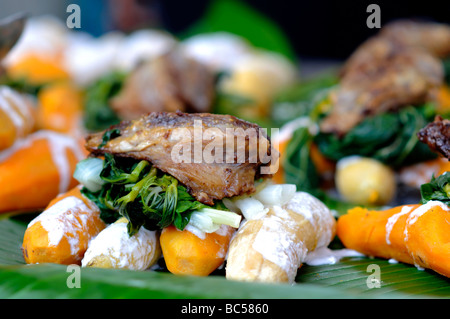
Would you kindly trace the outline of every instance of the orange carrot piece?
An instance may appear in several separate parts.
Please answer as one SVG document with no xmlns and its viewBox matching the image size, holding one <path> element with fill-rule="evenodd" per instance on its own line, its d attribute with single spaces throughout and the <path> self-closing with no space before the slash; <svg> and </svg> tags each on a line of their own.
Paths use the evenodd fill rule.
<svg viewBox="0 0 450 319">
<path fill-rule="evenodd" d="M 107 226 L 100 218 L 100 212 L 97 206 L 81 194 L 80 187 L 76 187 L 52 200 L 44 212 L 34 219 L 28 226 L 25 232 L 22 246 L 25 261 L 30 264 L 35 263 L 81 264 L 81 261 L 88 247 L 88 242 Z"/>
<path fill-rule="evenodd" d="M 160 238 L 161 247 L 165 262 L 168 269 L 171 273 L 181 275 L 207 276 L 219 267 L 224 261 L 232 235 L 236 230 L 229 226 L 222 226 L 222 229 L 214 233 L 205 233 L 204 238 L 200 238 L 195 234 L 187 230 L 180 231 L 172 225 L 163 229 Z M 225 228 L 225 232 L 220 231 Z"/>
<path fill-rule="evenodd" d="M 450 111 L 450 88 L 447 84 L 443 84 L 439 90 L 437 97 L 438 107 L 437 109 L 438 113 L 446 113 Z"/>
<path fill-rule="evenodd" d="M 24 79 L 28 82 L 35 85 L 46 84 L 52 82 L 69 80 L 71 77 L 63 65 L 62 57 L 56 54 L 53 54 L 45 56 L 33 54 L 28 54 L 13 64 L 7 66 L 7 74 L 14 79 Z"/>
<path fill-rule="evenodd" d="M 402 168 L 399 172 L 399 181 L 411 187 L 420 188 L 421 185 L 429 182 L 434 174 L 435 178 L 436 177 L 443 174 L 445 172 L 450 171 L 450 162 L 447 158 L 439 157 L 438 158 L 410 165 Z"/>
<path fill-rule="evenodd" d="M 450 209 L 444 204 L 433 200 L 423 205 L 407 205 L 395 207 L 384 211 L 372 211 L 359 207 L 349 210 L 348 214 L 340 217 L 337 224 L 337 235 L 347 248 L 356 250 L 364 254 L 388 259 L 392 258 L 401 262 L 412 264 L 421 267 L 431 269 L 445 276 L 450 277 Z"/>
<path fill-rule="evenodd" d="M 0 86 L 0 150 L 3 150 L 13 145 L 16 140 L 26 136 L 32 132 L 35 128 L 35 119 L 36 115 L 34 106 L 30 98 L 25 95 L 21 94 L 6 86 Z"/>
<path fill-rule="evenodd" d="M 76 89 L 74 85 L 66 82 L 62 82 L 60 83 L 56 83 L 46 86 L 39 91 L 38 96 L 39 106 L 37 110 L 38 127 L 41 129 L 52 130 L 63 133 L 74 134 L 79 134 L 82 130 L 82 96 L 80 91 Z"/>
<path fill-rule="evenodd" d="M 279 141 L 277 150 L 278 150 L 280 155 L 278 159 L 277 160 L 278 170 L 274 173 L 272 178 L 273 182 L 279 184 L 283 184 L 285 183 L 284 170 L 282 166 L 282 164 L 284 160 L 284 156 L 287 145 L 289 143 L 289 139 L 284 139 L 286 140 Z"/>
<path fill-rule="evenodd" d="M 79 141 L 65 135 L 50 131 L 39 131 L 17 142 L 10 148 L 0 154 L 0 183 L 2 187 L 0 194 L 0 212 L 41 209 L 47 206 L 50 201 L 58 195 L 79 184 L 72 176 L 77 163 L 86 156 L 86 152 Z"/>
<path fill-rule="evenodd" d="M 2 110 L 0 110 L 0 150 L 3 150 L 11 146 L 14 142 L 16 138 L 16 127 L 11 119 L 7 113 Z"/>
</svg>

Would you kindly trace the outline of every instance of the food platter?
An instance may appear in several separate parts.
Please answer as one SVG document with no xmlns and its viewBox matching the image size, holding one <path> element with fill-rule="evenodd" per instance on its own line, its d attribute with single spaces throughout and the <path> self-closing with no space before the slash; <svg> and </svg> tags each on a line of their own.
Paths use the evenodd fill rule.
<svg viewBox="0 0 450 319">
<path fill-rule="evenodd" d="M 426 298 L 448 298 L 450 294 L 449 279 L 424 270 L 418 270 L 413 266 L 402 264 L 392 264 L 385 260 L 362 257 L 349 257 L 334 265 L 314 266 L 301 266 L 295 285 L 244 283 L 227 281 L 220 273 L 206 278 L 190 277 L 180 277 L 164 272 L 137 272 L 126 270 L 118 270 L 95 269 L 81 269 L 81 287 L 69 289 L 66 284 L 71 272 L 67 272 L 67 265 L 25 265 L 20 248 L 23 234 L 29 216 L 2 218 L 0 225 L 3 245 L 0 251 L 0 260 L 2 264 L 0 272 L 1 285 L 0 294 L 1 298 L 139 298 L 170 298 L 195 299 L 199 298 L 214 299 L 347 299 Z M 372 272 L 367 272 L 368 265 L 380 265 L 382 284 L 380 288 L 368 288 L 367 281 Z"/>
</svg>

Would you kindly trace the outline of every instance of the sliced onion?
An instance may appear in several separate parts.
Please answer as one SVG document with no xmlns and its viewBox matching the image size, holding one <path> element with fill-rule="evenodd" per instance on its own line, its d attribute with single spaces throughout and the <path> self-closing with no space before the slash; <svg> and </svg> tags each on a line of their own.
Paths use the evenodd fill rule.
<svg viewBox="0 0 450 319">
<path fill-rule="evenodd" d="M 285 204 L 291 200 L 297 190 L 296 185 L 292 184 L 276 184 L 272 185 L 268 185 L 252 197 L 258 200 L 263 204 L 267 206 L 272 206 L 274 205 L 281 206 Z"/>
<path fill-rule="evenodd" d="M 73 177 L 90 191 L 93 192 L 99 191 L 105 182 L 101 179 L 100 174 L 103 168 L 103 160 L 99 158 L 87 158 L 77 163 L 75 171 Z"/>
<path fill-rule="evenodd" d="M 269 209 L 265 207 L 263 203 L 256 199 L 251 197 L 235 200 L 234 203 L 240 210 L 245 219 L 249 220 L 253 219 L 257 219 L 262 217 L 267 213 Z"/>
</svg>

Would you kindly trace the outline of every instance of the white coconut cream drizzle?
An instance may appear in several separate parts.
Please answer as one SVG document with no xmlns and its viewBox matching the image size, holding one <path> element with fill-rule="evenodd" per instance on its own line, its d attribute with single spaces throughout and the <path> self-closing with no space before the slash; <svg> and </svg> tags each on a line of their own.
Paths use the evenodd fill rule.
<svg viewBox="0 0 450 319">
<path fill-rule="evenodd" d="M 284 271 L 291 282 L 294 279 L 296 272 L 302 261 L 306 258 L 307 251 L 302 242 L 295 240 L 295 232 L 288 231 L 290 227 L 295 230 L 298 226 L 295 222 L 283 208 L 275 206 L 273 208 L 274 215 L 266 216 L 263 220 L 263 224 L 256 236 L 252 246 L 255 251 L 260 252 L 264 259 L 271 261 Z"/>
<path fill-rule="evenodd" d="M 335 224 L 334 217 L 328 207 L 315 197 L 305 192 L 296 192 L 292 199 L 286 204 L 286 208 L 301 215 L 311 223 L 315 231 L 315 234 L 319 236 L 317 239 L 317 247 L 327 246 L 333 237 Z"/>
<path fill-rule="evenodd" d="M 400 217 L 404 215 L 409 214 L 413 208 L 412 206 L 404 206 L 399 213 L 397 213 L 393 215 L 389 218 L 387 223 L 386 226 L 386 243 L 391 246 L 390 235 L 394 226 Z"/>
<path fill-rule="evenodd" d="M 272 206 L 272 215 L 266 216 L 262 219 L 263 223 L 255 238 L 252 247 L 263 256 L 263 258 L 272 262 L 284 270 L 291 282 L 294 278 L 300 264 L 306 260 L 308 251 L 303 242 L 296 240 L 296 234 L 302 226 L 296 221 L 292 217 L 288 211 L 301 215 L 311 224 L 317 237 L 316 240 L 316 249 L 327 246 L 333 237 L 335 224 L 334 218 L 329 210 L 323 203 L 313 196 L 305 192 L 296 192 L 289 202 L 281 207 L 276 205 Z"/>
<path fill-rule="evenodd" d="M 134 270 L 144 270 L 148 268 L 153 257 L 156 252 L 156 241 L 157 243 L 156 231 L 151 231 L 141 227 L 135 235 L 129 236 L 126 222 L 117 222 L 110 225 L 99 233 L 90 243 L 82 261 L 83 268 L 88 265 L 90 261 L 97 257 L 104 256 L 109 257 L 113 268 L 124 268 Z"/>
<path fill-rule="evenodd" d="M 409 253 L 410 253 L 411 257 L 413 258 L 414 264 L 419 270 L 423 270 L 423 267 L 416 263 L 415 256 L 415 254 L 410 252 L 409 249 L 408 245 L 409 235 L 409 227 L 415 223 L 419 218 L 427 212 L 434 207 L 438 206 L 442 208 L 443 210 L 448 211 L 450 210 L 448 206 L 445 204 L 439 201 L 430 201 L 425 204 L 420 206 L 410 213 L 406 222 L 406 225 L 404 231 L 404 240 Z"/>
<path fill-rule="evenodd" d="M 304 262 L 309 265 L 313 266 L 334 264 L 338 262 L 345 257 L 360 257 L 364 255 L 354 250 L 348 249 L 344 249 L 332 250 L 327 247 L 320 247 L 308 253 Z"/>
<path fill-rule="evenodd" d="M 34 126 L 34 118 L 30 107 L 27 103 L 26 100 L 30 99 L 30 96 L 19 93 L 10 88 L 6 86 L 0 86 L 0 95 L 11 101 L 12 101 L 18 112 L 20 112 L 25 120 L 24 124 L 26 124 L 30 127 Z"/>
<path fill-rule="evenodd" d="M 441 207 L 443 210 L 450 211 L 449 207 L 445 204 L 439 201 L 430 201 L 425 204 L 420 206 L 413 211 L 408 217 L 407 221 L 406 222 L 406 226 L 404 231 L 404 235 L 405 243 L 406 241 L 407 243 L 409 234 L 408 235 L 409 227 L 409 226 L 413 225 L 420 217 L 433 207 L 437 206 Z"/>
<path fill-rule="evenodd" d="M 4 88 L 6 87 L 0 87 L 0 109 L 4 111 L 4 112 L 11 120 L 16 130 L 16 137 L 24 137 L 25 118 L 24 117 L 25 115 L 22 111 L 22 114 L 19 113 L 19 105 L 16 104 L 17 108 L 12 105 L 5 95 L 8 95 L 9 98 L 13 95 Z"/>
<path fill-rule="evenodd" d="M 67 151 L 71 150 L 77 159 L 79 161 L 83 159 L 84 155 L 79 146 L 75 140 L 67 136 L 60 134 L 55 134 L 49 131 L 42 131 L 41 133 L 43 137 L 47 139 L 49 144 L 54 164 L 56 165 L 60 176 L 59 189 L 60 193 L 64 192 L 68 190 L 71 178 L 73 173 L 70 168 L 70 164 L 67 155 Z"/>
<path fill-rule="evenodd" d="M 58 246 L 62 238 L 66 238 L 71 248 L 71 254 L 75 256 L 78 252 L 78 236 L 75 236 L 76 233 L 85 231 L 87 223 L 91 215 L 97 212 L 86 205 L 84 201 L 74 196 L 69 196 L 57 202 L 39 215 L 28 224 L 28 228 L 40 221 L 41 226 L 48 232 L 48 241 L 50 246 Z"/>
<path fill-rule="evenodd" d="M 0 163 L 8 158 L 21 149 L 29 147 L 35 140 L 43 139 L 47 140 L 50 150 L 53 162 L 58 170 L 59 176 L 59 194 L 67 191 L 69 187 L 72 174 L 68 157 L 67 152 L 69 150 L 74 154 L 78 161 L 83 159 L 84 155 L 76 140 L 68 136 L 48 130 L 40 130 L 26 137 L 26 138 L 17 140 L 11 147 L 0 153 Z"/>
</svg>

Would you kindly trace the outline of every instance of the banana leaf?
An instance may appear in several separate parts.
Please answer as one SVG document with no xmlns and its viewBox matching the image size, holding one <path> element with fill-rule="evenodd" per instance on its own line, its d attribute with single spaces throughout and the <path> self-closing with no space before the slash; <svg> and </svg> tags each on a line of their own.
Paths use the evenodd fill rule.
<svg viewBox="0 0 450 319">
<path fill-rule="evenodd" d="M 332 265 L 312 266 L 304 265 L 299 269 L 295 285 L 279 284 L 246 283 L 226 280 L 223 275 L 223 270 L 206 277 L 176 276 L 164 271 L 138 271 L 80 268 L 80 276 L 79 285 L 75 287 L 70 286 L 70 277 L 72 273 L 67 266 L 52 264 L 26 265 L 22 255 L 21 246 L 24 232 L 27 224 L 35 214 L 3 216 L 0 221 L 0 298 L 41 299 L 59 298 L 70 299 L 105 299 L 128 298 L 139 299 L 146 298 L 169 299 L 343 299 L 363 299 L 450 298 L 450 280 L 431 271 L 418 269 L 413 266 L 399 263 L 393 264 L 381 259 L 362 257 L 346 258 Z M 368 270 L 370 265 L 378 265 L 380 270 L 380 288 L 369 288 L 367 282 L 372 273 Z M 335 241 L 331 245 L 338 248 L 339 242 Z"/>
</svg>

